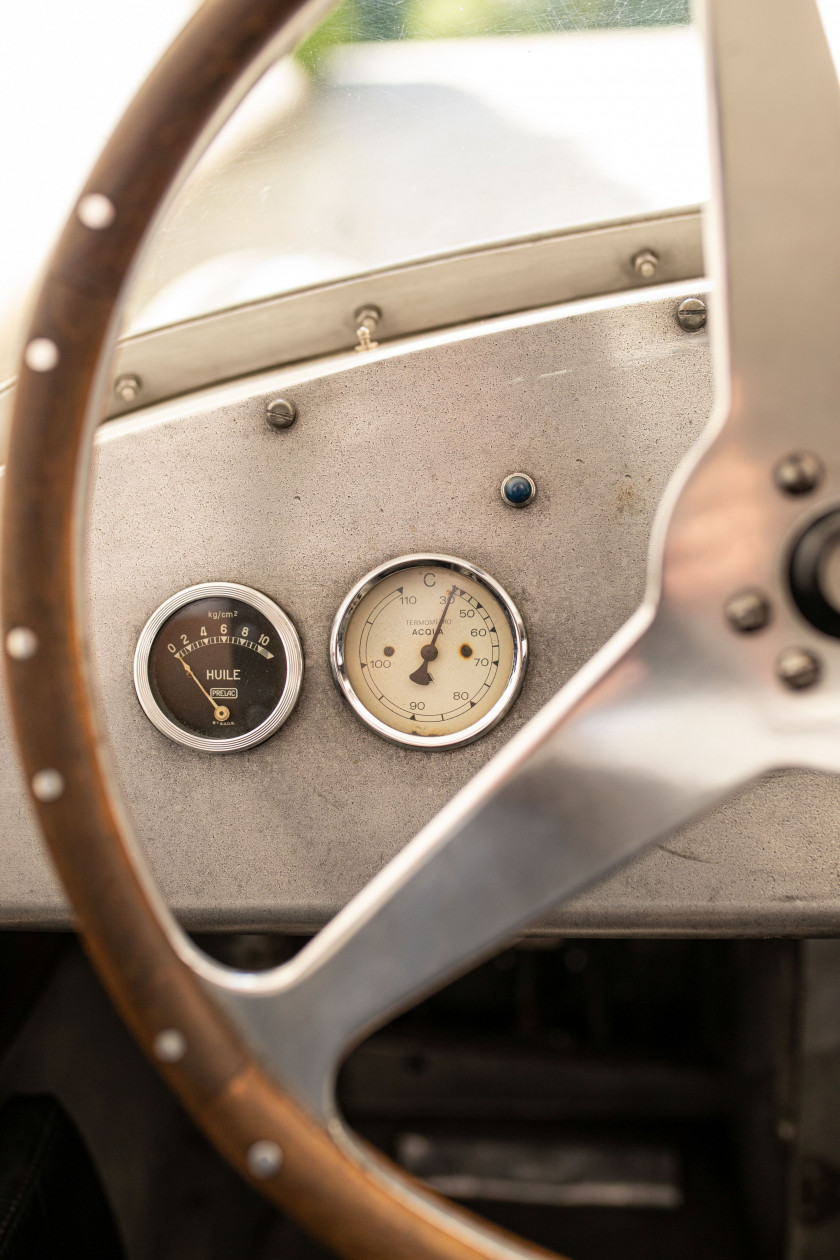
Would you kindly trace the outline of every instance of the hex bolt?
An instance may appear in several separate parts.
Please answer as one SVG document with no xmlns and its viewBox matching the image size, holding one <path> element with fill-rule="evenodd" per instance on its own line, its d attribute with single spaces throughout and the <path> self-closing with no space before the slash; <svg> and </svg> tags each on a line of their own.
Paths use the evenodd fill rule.
<svg viewBox="0 0 840 1260">
<path fill-rule="evenodd" d="M 133 402 L 137 397 L 142 386 L 142 381 L 137 375 L 131 374 L 119 376 L 115 382 L 114 389 L 117 395 L 123 402 L 128 403 Z"/>
<path fill-rule="evenodd" d="M 266 406 L 266 419 L 270 427 L 277 429 L 286 429 L 293 425 L 297 418 L 297 408 L 293 402 L 284 398 L 277 398 Z"/>
<path fill-rule="evenodd" d="M 778 488 L 789 495 L 800 495 L 812 491 L 820 481 L 823 473 L 822 465 L 817 456 L 807 451 L 794 451 L 782 459 L 774 468 L 774 478 Z"/>
<path fill-rule="evenodd" d="M 355 349 L 363 352 L 377 347 L 379 343 L 372 339 L 372 335 L 378 325 L 381 318 L 381 310 L 374 306 L 366 306 L 358 309 L 354 315 L 354 319 L 358 343 Z"/>
<path fill-rule="evenodd" d="M 745 633 L 754 632 L 766 626 L 770 618 L 770 606 L 768 600 L 757 590 L 744 590 L 732 596 L 725 605 L 725 615 L 732 626 L 739 631 Z"/>
<path fill-rule="evenodd" d="M 647 249 L 639 252 L 635 255 L 632 261 L 632 265 L 635 272 L 643 279 L 651 279 L 656 273 L 659 263 L 659 258 L 652 250 Z"/>
<path fill-rule="evenodd" d="M 683 329 L 690 332 L 698 331 L 705 327 L 707 320 L 707 310 L 705 302 L 700 298 L 691 297 L 683 300 L 677 310 L 677 320 Z"/>
<path fill-rule="evenodd" d="M 821 678 L 822 668 L 819 658 L 809 650 L 799 647 L 790 647 L 783 650 L 776 662 L 777 677 L 790 689 L 801 690 L 812 686 Z"/>
</svg>

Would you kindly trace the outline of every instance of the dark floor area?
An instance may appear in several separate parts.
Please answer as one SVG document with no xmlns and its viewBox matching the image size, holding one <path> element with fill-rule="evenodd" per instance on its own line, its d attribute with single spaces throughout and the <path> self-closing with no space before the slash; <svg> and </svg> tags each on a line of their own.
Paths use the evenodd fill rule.
<svg viewBox="0 0 840 1260">
<path fill-rule="evenodd" d="M 535 939 L 500 955 L 403 1016 L 354 1052 L 340 1074 L 340 1103 L 352 1127 L 432 1185 L 527 1238 L 585 1260 L 786 1260 L 796 1082 L 798 944 L 794 942 L 656 941 L 563 941 Z M 0 935 L 0 1098 L 44 1093 L 59 1100 L 88 1146 L 118 1220 L 127 1260 L 315 1260 L 330 1255 L 273 1212 L 222 1163 L 181 1112 L 124 1032 L 71 936 Z M 215 938 L 202 942 L 214 953 L 238 965 L 265 966 L 290 955 L 301 943 L 287 938 Z"/>
</svg>

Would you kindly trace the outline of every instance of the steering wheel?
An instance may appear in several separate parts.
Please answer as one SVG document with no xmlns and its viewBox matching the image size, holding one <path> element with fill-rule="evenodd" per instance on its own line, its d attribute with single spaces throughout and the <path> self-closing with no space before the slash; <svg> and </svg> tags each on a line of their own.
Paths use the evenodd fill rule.
<svg viewBox="0 0 840 1260">
<path fill-rule="evenodd" d="M 549 1254 L 498 1231 L 423 1189 L 347 1133 L 336 1111 L 333 1083 L 342 1056 L 369 1031 L 492 951 L 537 916 L 762 772 L 785 765 L 840 771 L 840 623 L 828 576 L 840 531 L 840 448 L 835 433 L 840 374 L 833 307 L 840 280 L 840 108 L 836 76 L 814 0 L 710 0 L 706 33 L 718 110 L 717 250 L 727 255 L 728 285 L 716 298 L 718 407 L 704 438 L 677 474 L 660 509 L 650 553 L 648 593 L 640 610 L 602 650 L 300 954 L 279 969 L 259 974 L 234 973 L 204 956 L 183 934 L 157 896 L 123 814 L 92 702 L 80 592 L 89 452 L 126 283 L 165 199 L 236 93 L 302 35 L 314 16 L 292 0 L 208 0 L 145 84 L 111 140 L 62 235 L 40 292 L 20 370 L 4 496 L 2 593 L 9 687 L 26 780 L 92 960 L 139 1042 L 215 1145 L 250 1180 L 339 1253 L 354 1260 L 506 1260 Z"/>
</svg>

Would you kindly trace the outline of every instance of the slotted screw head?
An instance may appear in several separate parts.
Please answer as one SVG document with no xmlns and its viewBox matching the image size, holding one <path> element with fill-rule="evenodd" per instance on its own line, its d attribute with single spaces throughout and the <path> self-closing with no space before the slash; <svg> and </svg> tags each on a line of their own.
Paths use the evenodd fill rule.
<svg viewBox="0 0 840 1260">
<path fill-rule="evenodd" d="M 277 429 L 285 429 L 294 424 L 297 417 L 297 410 L 295 404 L 288 399 L 280 398 L 268 404 L 266 410 L 266 418 L 269 425 Z"/>
<path fill-rule="evenodd" d="M 692 297 L 681 302 L 677 310 L 677 318 L 680 325 L 685 331 L 697 331 L 705 327 L 707 319 L 707 311 L 706 304 L 701 299 Z"/>
<path fill-rule="evenodd" d="M 820 679 L 822 671 L 821 663 L 814 653 L 800 647 L 791 647 L 784 650 L 779 656 L 777 662 L 777 674 L 780 680 L 791 689 L 800 690 L 812 686 Z"/>
<path fill-rule="evenodd" d="M 767 625 L 770 615 L 770 608 L 768 600 L 759 592 L 754 590 L 745 590 L 733 595 L 727 602 L 725 606 L 725 613 L 728 620 L 734 628 L 744 633 L 756 631 Z"/>
<path fill-rule="evenodd" d="M 816 455 L 807 451 L 794 451 L 783 458 L 775 467 L 774 474 L 776 484 L 780 490 L 791 495 L 798 495 L 808 493 L 816 487 L 822 476 L 822 464 Z"/>
</svg>

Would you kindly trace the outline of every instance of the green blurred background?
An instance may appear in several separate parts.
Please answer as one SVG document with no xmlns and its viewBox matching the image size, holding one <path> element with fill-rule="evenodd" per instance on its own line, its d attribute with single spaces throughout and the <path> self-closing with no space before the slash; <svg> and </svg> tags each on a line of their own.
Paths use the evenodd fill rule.
<svg viewBox="0 0 840 1260">
<path fill-rule="evenodd" d="M 315 74 L 326 53 L 338 44 L 392 40 L 473 37 L 493 35 L 527 35 L 600 29 L 685 24 L 690 21 L 690 0 L 344 0 L 297 50 L 297 57 Z"/>
</svg>

